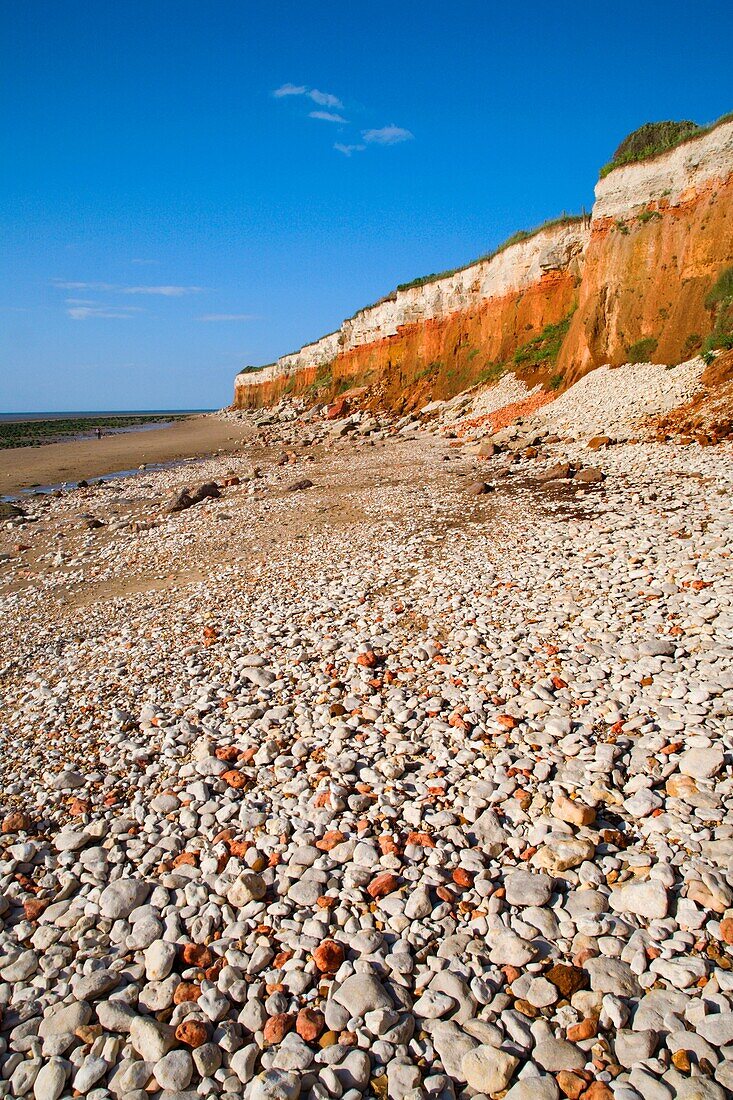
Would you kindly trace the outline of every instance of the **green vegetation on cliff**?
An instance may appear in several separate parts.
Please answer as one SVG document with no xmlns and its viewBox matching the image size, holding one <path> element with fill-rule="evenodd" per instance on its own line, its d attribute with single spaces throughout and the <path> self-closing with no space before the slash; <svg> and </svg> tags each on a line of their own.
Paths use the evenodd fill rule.
<svg viewBox="0 0 733 1100">
<path fill-rule="evenodd" d="M 722 272 L 705 298 L 705 307 L 713 312 L 714 318 L 713 329 L 703 343 L 702 350 L 704 356 L 708 356 L 712 352 L 716 350 L 733 348 L 733 267 L 729 267 Z"/>
<path fill-rule="evenodd" d="M 556 361 L 569 328 L 572 317 L 575 310 L 574 307 L 559 323 L 546 325 L 540 333 L 515 351 L 513 358 L 515 365 L 531 369 L 542 368 Z"/>
<path fill-rule="evenodd" d="M 611 161 L 602 167 L 600 171 L 601 179 L 617 168 L 655 157 L 692 139 L 700 137 L 733 118 L 733 114 L 727 114 L 706 126 L 701 126 L 690 120 L 675 121 L 671 120 L 646 123 L 627 136 L 617 148 Z"/>
<path fill-rule="evenodd" d="M 463 265 L 450 269 L 420 277 L 408 282 L 398 285 L 394 293 L 424 286 L 443 279 L 448 278 L 479 263 L 489 261 L 510 247 L 533 237 L 545 230 L 559 226 L 575 224 L 581 222 L 586 215 L 571 215 L 564 213 L 558 217 L 548 220 L 529 230 L 519 230 L 506 239 L 494 249 Z M 372 307 L 363 307 L 367 309 Z"/>
<path fill-rule="evenodd" d="M 554 367 L 569 329 L 574 312 L 577 307 L 573 306 L 566 316 L 557 322 L 548 324 L 536 335 L 516 349 L 511 359 L 503 362 L 489 362 L 476 380 L 476 384 L 492 384 L 498 381 L 507 370 L 514 370 L 521 376 L 541 371 L 548 387 L 553 390 L 560 389 L 565 377 L 559 373 L 546 373 Z"/>
<path fill-rule="evenodd" d="M 628 362 L 634 364 L 649 362 L 653 353 L 656 349 L 658 342 L 656 338 L 652 337 L 647 337 L 641 339 L 630 345 L 627 349 Z"/>
</svg>

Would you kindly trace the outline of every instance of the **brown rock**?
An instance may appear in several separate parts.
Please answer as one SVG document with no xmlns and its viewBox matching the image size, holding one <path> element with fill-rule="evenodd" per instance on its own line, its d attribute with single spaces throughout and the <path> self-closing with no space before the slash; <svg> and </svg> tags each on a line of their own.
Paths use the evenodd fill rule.
<svg viewBox="0 0 733 1100">
<path fill-rule="evenodd" d="M 600 468 L 585 467 L 576 473 L 573 480 L 584 484 L 590 484 L 602 482 L 604 476 Z"/>
<path fill-rule="evenodd" d="M 733 944 L 733 918 L 724 918 L 720 923 L 720 928 L 721 936 L 724 942 L 729 945 Z"/>
<path fill-rule="evenodd" d="M 502 729 L 511 730 L 517 727 L 519 721 L 514 716 L 507 714 L 502 714 L 497 717 L 497 722 Z"/>
<path fill-rule="evenodd" d="M 388 872 L 385 872 L 376 876 L 372 881 L 367 888 L 367 892 L 372 898 L 376 900 L 386 896 L 399 888 L 400 882 L 396 875 Z"/>
<path fill-rule="evenodd" d="M 688 798 L 698 792 L 697 784 L 693 778 L 682 774 L 675 774 L 669 777 L 665 785 L 666 794 L 672 797 L 683 799 Z"/>
<path fill-rule="evenodd" d="M 5 817 L 2 823 L 1 830 L 3 834 L 22 832 L 30 832 L 32 828 L 32 821 L 29 815 L 22 811 L 15 811 Z"/>
<path fill-rule="evenodd" d="M 292 1030 L 296 1021 L 296 1016 L 291 1013 L 280 1013 L 269 1018 L 264 1027 L 264 1037 L 265 1041 L 271 1044 L 279 1044 L 288 1032 Z"/>
<path fill-rule="evenodd" d="M 495 491 L 493 486 L 484 481 L 475 481 L 469 483 L 466 487 L 467 494 L 472 495 L 484 495 Z"/>
<path fill-rule="evenodd" d="M 215 482 L 211 481 L 200 485 L 190 494 L 192 503 L 197 503 L 208 498 L 221 498 L 221 493 L 218 486 Z"/>
<path fill-rule="evenodd" d="M 308 1008 L 303 1008 L 298 1013 L 295 1028 L 298 1035 L 305 1041 L 310 1043 L 318 1039 L 323 1031 L 325 1024 L 325 1018 L 322 1012 L 316 1009 Z"/>
<path fill-rule="evenodd" d="M 328 852 L 346 839 L 346 835 L 338 830 L 333 830 L 325 833 L 321 839 L 315 842 L 315 847 L 320 850 Z"/>
<path fill-rule="evenodd" d="M 436 846 L 435 842 L 429 834 L 425 832 L 410 832 L 407 837 L 406 841 L 406 845 L 412 845 L 427 848 L 435 848 Z"/>
<path fill-rule="evenodd" d="M 682 1073 L 689 1073 L 691 1068 L 691 1063 L 688 1053 L 683 1049 L 679 1049 L 672 1054 L 671 1059 L 676 1069 Z"/>
<path fill-rule="evenodd" d="M 553 816 L 560 820 L 578 826 L 585 826 L 590 825 L 595 821 L 596 813 L 595 809 L 580 802 L 575 801 L 563 795 L 558 795 L 552 805 Z"/>
<path fill-rule="evenodd" d="M 219 760 L 231 763 L 235 762 L 239 756 L 239 751 L 236 746 L 232 745 L 227 746 L 220 746 L 215 751 L 215 757 Z"/>
<path fill-rule="evenodd" d="M 326 419 L 331 420 L 343 419 L 348 413 L 350 408 L 350 402 L 347 397 L 343 396 L 336 399 L 326 410 Z"/>
<path fill-rule="evenodd" d="M 82 1025 L 75 1030 L 74 1035 L 84 1044 L 91 1045 L 103 1032 L 101 1025 L 97 1024 Z"/>
<path fill-rule="evenodd" d="M 313 957 L 319 971 L 323 973 L 333 973 L 339 968 L 344 960 L 344 950 L 340 945 L 331 940 L 325 940 L 313 952 Z"/>
<path fill-rule="evenodd" d="M 571 1100 L 578 1100 L 585 1089 L 587 1084 L 585 1076 L 579 1073 L 568 1071 L 560 1071 L 556 1076 L 556 1080 L 559 1087 L 564 1096 Z"/>
<path fill-rule="evenodd" d="M 183 946 L 181 950 L 181 955 L 184 963 L 188 965 L 202 968 L 206 968 L 212 965 L 213 959 L 213 955 L 209 948 L 200 944 L 188 943 Z"/>
<path fill-rule="evenodd" d="M 185 865 L 186 866 L 196 866 L 197 862 L 197 858 L 196 853 L 185 851 L 180 853 L 173 859 L 172 864 L 174 868 Z"/>
<path fill-rule="evenodd" d="M 597 450 L 610 446 L 614 441 L 608 435 L 599 435 L 591 438 L 587 445 L 588 449 Z"/>
<path fill-rule="evenodd" d="M 197 1048 L 203 1045 L 209 1041 L 209 1029 L 203 1021 L 198 1020 L 188 1019 L 179 1024 L 176 1030 L 175 1034 L 177 1041 L 191 1048 Z"/>
<path fill-rule="evenodd" d="M 187 488 L 173 494 L 163 506 L 163 511 L 167 513 L 176 513 L 185 510 L 193 505 L 194 501 Z"/>
<path fill-rule="evenodd" d="M 247 777 L 241 772 L 235 769 L 230 769 L 221 774 L 220 778 L 230 787 L 234 789 L 242 789 L 247 785 L 248 781 Z"/>
<path fill-rule="evenodd" d="M 187 1002 L 193 1002 L 197 1001 L 201 995 L 201 987 L 198 983 L 187 981 L 183 981 L 176 987 L 173 998 L 175 1004 L 179 1004 Z"/>
<path fill-rule="evenodd" d="M 499 453 L 499 447 L 493 442 L 487 440 L 482 442 L 477 449 L 476 453 L 479 458 L 489 458 L 494 456 Z"/>
<path fill-rule="evenodd" d="M 291 483 L 286 487 L 288 491 L 293 492 L 302 491 L 313 486 L 314 483 L 309 478 L 302 478 Z"/>
<path fill-rule="evenodd" d="M 574 468 L 568 463 L 559 463 L 552 466 L 538 474 L 537 478 L 540 482 L 544 482 L 554 480 L 565 480 L 569 479 L 573 476 Z"/>
<path fill-rule="evenodd" d="M 36 921 L 48 906 L 50 900 L 46 899 L 33 898 L 25 901 L 23 906 L 26 919 L 32 921 Z"/>
<path fill-rule="evenodd" d="M 597 1081 L 592 1083 L 582 1095 L 582 1100 L 613 1100 L 614 1094 L 607 1084 Z"/>
<path fill-rule="evenodd" d="M 577 966 L 559 963 L 552 966 L 544 975 L 546 979 L 555 985 L 565 999 L 570 999 L 574 993 L 584 988 L 588 983 L 588 975 L 585 970 Z"/>
<path fill-rule="evenodd" d="M 567 1030 L 567 1040 L 574 1043 L 593 1037 L 597 1034 L 597 1021 L 591 1018 L 587 1018 L 574 1025 L 570 1026 Z"/>
</svg>

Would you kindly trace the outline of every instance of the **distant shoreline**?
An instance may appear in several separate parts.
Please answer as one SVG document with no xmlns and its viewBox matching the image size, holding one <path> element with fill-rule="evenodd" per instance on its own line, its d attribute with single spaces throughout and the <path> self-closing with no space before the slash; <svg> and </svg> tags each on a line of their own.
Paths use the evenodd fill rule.
<svg viewBox="0 0 733 1100">
<path fill-rule="evenodd" d="M 244 425 L 211 415 L 191 415 L 171 423 L 166 427 L 152 426 L 149 430 L 112 433 L 97 438 L 68 439 L 39 446 L 25 446 L 0 449 L 0 497 L 17 494 L 33 488 L 108 476 L 122 470 L 136 470 L 140 465 L 176 462 L 184 459 L 239 450 L 252 430 Z"/>
<path fill-rule="evenodd" d="M 189 414 L 150 413 L 150 414 L 113 415 L 91 414 L 87 416 L 72 416 L 51 418 L 35 417 L 20 420 L 16 419 L 0 419 L 0 449 L 11 449 L 46 446 L 58 442 L 79 441 L 85 439 L 100 439 L 104 436 L 135 433 L 168 428 L 174 423 L 189 419 Z"/>
<path fill-rule="evenodd" d="M 5 423 L 73 419 L 80 419 L 111 418 L 188 416 L 203 415 L 217 410 L 211 409 L 158 409 L 126 410 L 83 410 L 0 412 L 0 422 Z"/>
</svg>

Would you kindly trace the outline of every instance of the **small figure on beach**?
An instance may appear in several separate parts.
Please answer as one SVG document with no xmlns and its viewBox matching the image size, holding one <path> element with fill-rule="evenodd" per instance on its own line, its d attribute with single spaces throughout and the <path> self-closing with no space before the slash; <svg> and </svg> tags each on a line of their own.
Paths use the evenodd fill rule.
<svg viewBox="0 0 733 1100">
<path fill-rule="evenodd" d="M 100 427 L 97 427 L 95 430 L 96 437 L 98 440 L 102 438 L 102 431 Z"/>
</svg>

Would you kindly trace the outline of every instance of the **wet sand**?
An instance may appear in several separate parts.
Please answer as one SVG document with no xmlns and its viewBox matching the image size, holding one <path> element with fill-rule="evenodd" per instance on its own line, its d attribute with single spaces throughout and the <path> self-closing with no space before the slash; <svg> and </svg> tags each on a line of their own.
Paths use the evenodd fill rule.
<svg viewBox="0 0 733 1100">
<path fill-rule="evenodd" d="M 136 468 L 143 463 L 159 463 L 206 455 L 219 451 L 228 452 L 236 451 L 249 436 L 251 430 L 245 424 L 234 423 L 208 414 L 175 422 L 168 428 L 106 436 L 101 439 L 67 441 L 35 447 L 12 448 L 0 451 L 0 496 L 11 494 L 35 485 L 47 485 L 101 476 L 123 470 Z"/>
</svg>

